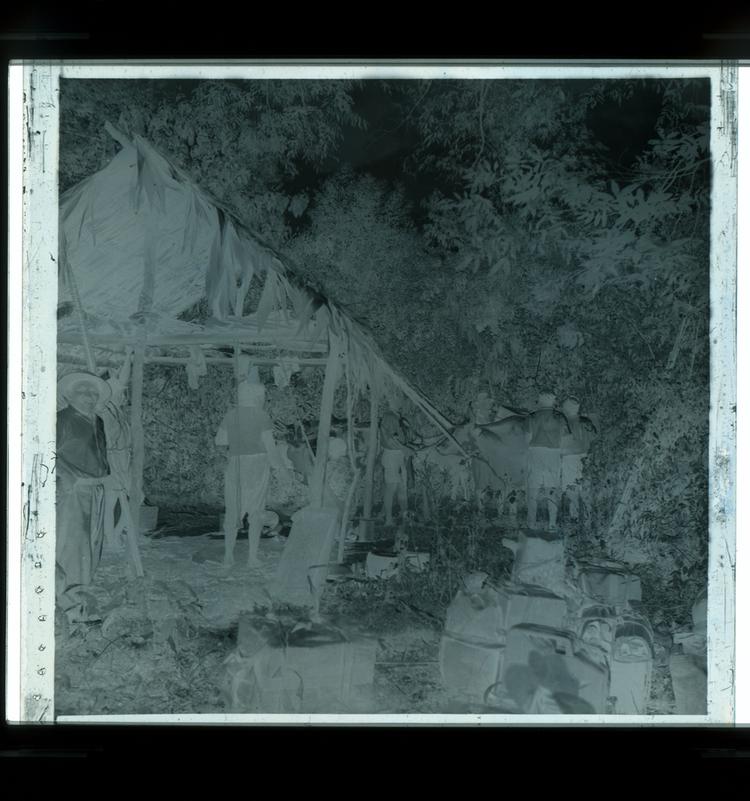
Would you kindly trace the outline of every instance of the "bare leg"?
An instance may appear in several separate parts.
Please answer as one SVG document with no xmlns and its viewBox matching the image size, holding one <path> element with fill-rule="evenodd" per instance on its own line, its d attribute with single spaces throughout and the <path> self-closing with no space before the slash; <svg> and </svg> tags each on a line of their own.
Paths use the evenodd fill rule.
<svg viewBox="0 0 750 801">
<path fill-rule="evenodd" d="M 248 515 L 248 566 L 254 566 L 260 564 L 257 554 L 259 545 L 260 536 L 262 528 L 262 513 L 257 513 L 252 515 Z"/>
<path fill-rule="evenodd" d="M 557 528 L 557 521 L 559 501 L 559 493 L 554 489 L 547 492 L 548 525 L 549 531 L 555 531 Z"/>
<path fill-rule="evenodd" d="M 569 501 L 569 517 L 572 522 L 578 522 L 579 513 L 580 495 L 578 486 L 572 486 L 568 488 L 567 494 Z"/>
<path fill-rule="evenodd" d="M 398 485 L 394 483 L 386 482 L 384 492 L 384 501 L 385 519 L 386 525 L 391 525 L 393 521 L 393 503 L 398 487 Z"/>
<path fill-rule="evenodd" d="M 399 553 L 407 550 L 408 544 L 408 538 L 402 524 L 398 529 L 395 536 L 394 545 L 394 550 Z"/>
<path fill-rule="evenodd" d="M 401 479 L 401 480 L 397 486 L 397 497 L 400 509 L 401 516 L 404 517 L 408 508 L 408 499 L 405 473 Z"/>
<path fill-rule="evenodd" d="M 226 515 L 225 519 L 224 530 L 225 553 L 224 556 L 224 565 L 228 567 L 234 564 L 234 552 L 237 536 L 237 525 L 229 525 Z"/>
<path fill-rule="evenodd" d="M 424 520 L 428 520 L 431 518 L 430 505 L 428 496 L 428 492 L 426 486 L 422 486 L 422 511 Z"/>
<path fill-rule="evenodd" d="M 530 487 L 527 496 L 527 525 L 530 530 L 536 528 L 538 492 L 535 488 Z"/>
</svg>

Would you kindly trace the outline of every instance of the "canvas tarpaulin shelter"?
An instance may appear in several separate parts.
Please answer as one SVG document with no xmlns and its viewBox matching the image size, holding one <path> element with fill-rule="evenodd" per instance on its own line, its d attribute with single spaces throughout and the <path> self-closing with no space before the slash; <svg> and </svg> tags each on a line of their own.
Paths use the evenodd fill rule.
<svg viewBox="0 0 750 801">
<path fill-rule="evenodd" d="M 61 279 L 60 303 L 71 302 L 73 289 L 66 265 L 70 266 L 82 309 L 99 336 L 121 336 L 123 342 L 140 338 L 145 345 L 192 344 L 272 343 L 290 351 L 320 351 L 331 334 L 341 342 L 354 385 L 404 393 L 440 427 L 450 427 L 450 422 L 385 360 L 376 344 L 365 330 L 333 302 L 298 280 L 286 257 L 280 255 L 141 137 L 130 140 L 110 125 L 106 127 L 123 147 L 108 165 L 63 194 L 60 204 Z M 175 319 L 205 297 L 213 318 L 201 325 Z M 258 307 L 249 315 L 242 314 L 244 300 L 254 275 L 264 282 Z M 81 327 L 70 317 L 60 319 L 60 342 L 75 342 Z"/>
</svg>

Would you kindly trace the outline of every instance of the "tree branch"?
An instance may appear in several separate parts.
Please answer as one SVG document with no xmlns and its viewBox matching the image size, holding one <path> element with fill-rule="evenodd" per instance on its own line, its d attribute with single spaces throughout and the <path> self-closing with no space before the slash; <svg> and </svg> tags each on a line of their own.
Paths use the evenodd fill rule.
<svg viewBox="0 0 750 801">
<path fill-rule="evenodd" d="M 484 115 L 484 103 L 486 95 L 486 89 L 487 85 L 485 81 L 482 81 L 479 91 L 479 100 L 478 109 L 479 119 L 480 147 L 474 162 L 472 168 L 476 167 L 480 160 L 485 147 L 485 142 L 484 123 L 483 119 Z"/>
</svg>

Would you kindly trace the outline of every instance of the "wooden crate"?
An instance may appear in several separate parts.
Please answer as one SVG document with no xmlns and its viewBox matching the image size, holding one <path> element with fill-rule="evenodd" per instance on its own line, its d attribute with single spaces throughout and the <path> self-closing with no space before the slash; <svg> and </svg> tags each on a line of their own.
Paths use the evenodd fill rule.
<svg viewBox="0 0 750 801">
<path fill-rule="evenodd" d="M 266 646 L 250 660 L 236 654 L 228 662 L 232 674 L 229 704 L 232 712 L 302 713 L 319 714 L 361 711 L 370 698 L 374 677 L 377 642 L 364 639 L 309 647 L 289 647 L 284 649 Z"/>
</svg>

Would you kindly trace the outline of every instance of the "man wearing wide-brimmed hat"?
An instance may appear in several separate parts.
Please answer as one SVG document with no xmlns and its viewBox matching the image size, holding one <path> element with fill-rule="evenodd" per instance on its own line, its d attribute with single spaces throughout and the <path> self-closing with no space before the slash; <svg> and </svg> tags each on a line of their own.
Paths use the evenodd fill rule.
<svg viewBox="0 0 750 801">
<path fill-rule="evenodd" d="M 75 372 L 63 376 L 58 383 L 59 397 L 69 405 L 57 413 L 56 475 L 57 479 L 57 537 L 56 552 L 57 584 L 56 591 L 58 604 L 71 620 L 87 619 L 85 598 L 81 591 L 90 584 L 101 557 L 103 541 L 105 504 L 103 482 L 110 473 L 103 420 L 95 412 L 109 399 L 111 392 L 109 385 L 97 375 L 89 372 Z"/>
</svg>

